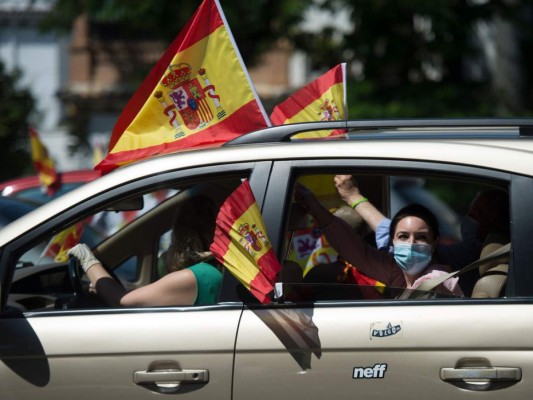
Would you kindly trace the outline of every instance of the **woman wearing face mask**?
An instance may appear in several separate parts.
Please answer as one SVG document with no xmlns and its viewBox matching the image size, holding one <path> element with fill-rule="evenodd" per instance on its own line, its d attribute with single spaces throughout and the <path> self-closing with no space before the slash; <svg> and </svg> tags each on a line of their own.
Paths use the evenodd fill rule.
<svg viewBox="0 0 533 400">
<path fill-rule="evenodd" d="M 437 221 L 434 215 L 423 206 L 415 204 L 405 207 L 397 213 L 391 222 L 390 231 L 393 247 L 392 253 L 385 250 L 379 250 L 369 245 L 343 221 L 337 218 L 321 205 L 313 194 L 308 189 L 301 185 L 296 185 L 295 198 L 315 219 L 322 229 L 329 243 L 337 252 L 341 258 L 358 268 L 362 273 L 391 287 L 403 287 L 415 290 L 423 281 L 451 272 L 449 266 L 435 264 L 434 256 L 439 234 Z M 462 296 L 463 293 L 458 284 L 458 278 L 450 278 L 435 290 Z"/>
<path fill-rule="evenodd" d="M 461 222 L 461 241 L 453 244 L 439 244 L 435 251 L 435 258 L 441 263 L 449 266 L 454 270 L 458 270 L 479 259 L 484 242 L 505 244 L 509 242 L 509 210 L 507 193 L 498 189 L 487 189 L 477 194 L 470 204 L 468 213 Z M 387 218 L 371 203 L 361 193 L 353 176 L 349 175 L 336 175 L 333 180 L 339 195 L 347 204 L 352 206 L 357 212 L 368 224 L 375 233 L 376 244 L 378 248 L 388 248 L 392 245 L 390 233 L 391 220 Z M 479 278 L 479 271 L 475 269 L 461 276 L 461 286 L 464 293 L 469 297 L 475 284 Z"/>
</svg>

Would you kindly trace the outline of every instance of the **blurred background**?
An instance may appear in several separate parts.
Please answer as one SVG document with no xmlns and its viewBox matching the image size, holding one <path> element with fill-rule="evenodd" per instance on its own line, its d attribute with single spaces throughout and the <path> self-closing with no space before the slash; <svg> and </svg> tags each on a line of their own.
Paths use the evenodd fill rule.
<svg viewBox="0 0 533 400">
<path fill-rule="evenodd" d="M 529 116 L 533 113 L 533 0 L 255 0 L 219 0 L 262 103 L 269 115 L 274 106 L 298 89 L 339 63 L 347 62 L 349 118 Z M 93 167 L 105 153 L 112 128 L 124 106 L 138 86 L 199 5 L 199 0 L 0 0 L 0 181 L 35 173 L 31 162 L 28 124 L 36 129 L 60 172 Z"/>
</svg>

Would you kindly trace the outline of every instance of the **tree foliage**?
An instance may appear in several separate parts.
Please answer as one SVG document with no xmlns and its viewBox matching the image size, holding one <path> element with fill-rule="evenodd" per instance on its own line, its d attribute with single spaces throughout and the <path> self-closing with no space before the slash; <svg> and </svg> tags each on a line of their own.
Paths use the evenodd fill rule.
<svg viewBox="0 0 533 400">
<path fill-rule="evenodd" d="M 526 43 L 531 43 L 531 0 L 506 1 L 502 0 L 473 1 L 469 0 L 401 0 L 393 2 L 382 0 L 325 0 L 320 5 L 327 10 L 349 9 L 353 31 L 332 33 L 335 29 L 334 25 L 316 35 L 303 34 L 295 41 L 312 56 L 314 65 L 327 67 L 331 58 L 352 62 L 360 71 L 356 80 L 350 83 L 350 117 L 393 117 L 398 116 L 417 117 L 460 116 L 478 115 L 487 116 L 527 113 L 528 86 L 521 87 L 518 101 L 512 101 L 494 83 L 494 76 L 482 51 L 480 29 L 494 27 L 499 23 L 506 22 L 521 34 L 515 37 L 522 45 L 524 49 L 519 59 L 509 60 L 521 66 L 531 52 L 526 50 Z M 501 63 L 506 54 L 498 54 L 497 63 Z M 530 69 L 522 69 L 526 82 Z M 322 54 L 330 54 L 327 59 Z"/>
<path fill-rule="evenodd" d="M 294 47 L 305 51 L 309 55 L 313 68 L 325 71 L 340 62 L 347 62 L 352 73 L 348 89 L 351 118 L 476 116 L 502 116 L 526 114 L 533 105 L 533 79 L 531 74 L 533 59 L 529 50 L 533 39 L 531 19 L 533 0 L 433 0 L 399 0 L 394 2 L 382 0 L 220 0 L 223 8 L 246 64 L 251 67 L 279 38 L 288 39 Z M 87 13 L 96 33 L 104 37 L 115 36 L 125 38 L 158 38 L 170 43 L 201 2 L 197 1 L 160 0 L 156 1 L 100 0 L 58 0 L 48 25 L 68 31 L 74 18 L 82 13 Z M 482 49 L 479 34 L 479 28 L 496 22 L 509 22 L 519 34 L 515 37 L 522 51 L 519 59 L 513 61 L 523 67 L 520 72 L 523 84 L 511 100 L 504 89 L 498 88 Z M 353 26 L 352 30 L 340 30 L 336 20 L 332 20 L 330 25 L 315 32 L 301 30 L 301 23 L 305 14 L 312 6 L 327 11 L 346 11 Z"/>
<path fill-rule="evenodd" d="M 17 72 L 9 74 L 5 70 L 4 66 L 0 61 L 0 155 L 2 162 L 2 168 L 0 168 L 0 181 L 30 172 L 32 171 L 29 144 L 28 122 L 34 107 L 34 100 L 28 90 L 20 88 L 18 82 L 20 74 Z"/>
</svg>

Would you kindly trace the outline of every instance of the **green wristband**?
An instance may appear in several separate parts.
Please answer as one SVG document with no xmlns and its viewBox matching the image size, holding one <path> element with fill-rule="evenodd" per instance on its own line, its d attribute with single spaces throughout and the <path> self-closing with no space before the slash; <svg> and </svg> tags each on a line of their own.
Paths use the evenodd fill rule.
<svg viewBox="0 0 533 400">
<path fill-rule="evenodd" d="M 355 209 L 356 206 L 362 203 L 367 202 L 368 202 L 368 199 L 364 197 L 363 197 L 358 200 L 350 204 L 350 207 Z"/>
</svg>

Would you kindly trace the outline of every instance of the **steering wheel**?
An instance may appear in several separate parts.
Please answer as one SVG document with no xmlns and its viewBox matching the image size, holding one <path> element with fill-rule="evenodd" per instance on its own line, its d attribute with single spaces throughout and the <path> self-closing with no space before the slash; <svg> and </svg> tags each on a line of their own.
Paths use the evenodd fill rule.
<svg viewBox="0 0 533 400">
<path fill-rule="evenodd" d="M 82 279 L 83 274 L 83 270 L 79 261 L 76 257 L 69 257 L 68 266 L 68 274 L 74 293 L 75 297 L 81 300 L 88 300 L 88 292 L 84 289 Z"/>
</svg>

